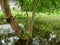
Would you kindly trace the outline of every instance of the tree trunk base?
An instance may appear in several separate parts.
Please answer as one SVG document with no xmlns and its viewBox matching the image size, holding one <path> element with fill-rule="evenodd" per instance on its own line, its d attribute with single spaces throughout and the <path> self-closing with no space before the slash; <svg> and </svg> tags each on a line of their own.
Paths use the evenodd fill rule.
<svg viewBox="0 0 60 45">
<path fill-rule="evenodd" d="M 27 42 L 28 40 L 19 39 L 16 43 L 15 41 L 15 45 L 27 45 Z"/>
<path fill-rule="evenodd" d="M 28 45 L 32 45 L 32 41 L 33 41 L 31 37 L 28 42 Z"/>
<path fill-rule="evenodd" d="M 15 41 L 15 45 L 32 45 L 32 38 L 30 38 L 28 42 L 28 40 L 19 39 L 16 43 Z"/>
</svg>

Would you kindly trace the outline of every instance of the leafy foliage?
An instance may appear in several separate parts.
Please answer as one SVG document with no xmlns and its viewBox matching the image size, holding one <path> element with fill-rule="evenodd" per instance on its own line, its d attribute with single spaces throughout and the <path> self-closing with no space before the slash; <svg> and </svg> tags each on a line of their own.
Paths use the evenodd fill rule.
<svg viewBox="0 0 60 45">
<path fill-rule="evenodd" d="M 50 10 L 54 11 L 54 9 L 59 10 L 60 8 L 59 4 L 60 6 L 60 0 L 37 0 L 36 6 L 37 12 L 50 12 Z M 34 0 L 26 0 L 26 4 L 28 11 L 32 11 L 33 1 Z M 24 1 L 22 0 L 17 0 L 22 8 L 22 11 L 24 6 Z"/>
<path fill-rule="evenodd" d="M 30 35 L 29 31 L 25 31 L 21 33 L 23 39 L 26 40 L 30 38 L 31 37 L 31 33 Z"/>
<path fill-rule="evenodd" d="M 59 21 L 60 17 L 57 13 L 57 15 L 48 15 L 46 14 L 45 16 L 45 12 L 44 14 L 37 14 L 37 17 L 36 15 L 35 20 L 33 28 L 34 29 L 33 32 L 33 37 L 37 36 L 35 35 L 40 35 L 40 36 L 45 38 L 48 39 L 49 38 L 49 34 L 53 31 L 54 32 L 59 36 L 56 37 L 59 37 L 60 30 L 59 32 L 60 28 L 60 19 Z M 23 15 L 26 13 L 21 14 L 23 13 L 19 14 L 21 13 L 17 14 L 16 12 L 16 15 L 14 11 L 13 13 L 14 13 L 13 17 L 14 15 L 14 18 L 17 18 L 15 19 L 19 22 L 17 23 L 22 23 L 27 30 L 27 26 L 28 28 L 27 24 L 27 19 L 26 15 Z M 22 33 L 23 37 L 28 39 L 28 38 L 30 34 L 29 34 L 25 32 Z M 6 18 L 2 19 L 3 17 L 1 13 L 1 19 L 0 17 L 1 21 L 0 24 L 4 24 L 7 22 L 2 21 Z M 31 14 L 31 13 L 30 12 L 30 14 Z M 4 23 L 2 23 L 2 22 L 3 22 Z M 27 32 L 28 32 L 29 31 L 27 31 Z M 25 35 L 25 33 L 26 33 L 26 34 Z M 25 36 L 27 37 L 24 37 Z"/>
</svg>

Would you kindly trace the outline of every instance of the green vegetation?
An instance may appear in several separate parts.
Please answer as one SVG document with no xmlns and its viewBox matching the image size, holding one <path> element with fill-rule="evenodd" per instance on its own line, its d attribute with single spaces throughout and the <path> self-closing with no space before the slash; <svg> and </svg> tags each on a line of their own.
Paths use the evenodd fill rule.
<svg viewBox="0 0 60 45">
<path fill-rule="evenodd" d="M 53 12 L 55 10 L 60 10 L 59 6 L 60 8 L 59 4 L 60 6 L 60 0 L 37 0 L 36 5 L 37 8 L 36 9 L 37 12 L 51 12 L 49 11 Z M 33 0 L 26 0 L 27 9 L 28 11 L 32 11 L 33 4 Z M 22 9 L 23 12 L 24 8 L 24 0 L 17 0 L 17 1 L 20 5 Z"/>
<path fill-rule="evenodd" d="M 57 15 L 55 14 L 56 15 L 51 14 L 49 15 L 45 13 L 37 13 L 36 17 L 35 18 L 34 28 L 37 28 L 35 29 L 34 30 L 38 29 L 37 30 L 47 30 L 52 32 L 53 30 L 54 32 L 58 30 L 59 32 L 60 28 L 60 19 L 59 21 L 60 17 L 58 13 Z M 17 13 L 16 11 L 11 11 L 14 13 L 12 13 L 14 17 L 14 19 L 15 17 L 18 22 L 19 23 L 25 24 L 24 25 L 26 29 L 27 27 L 27 18 L 25 12 L 22 13 L 20 12 Z M 1 20 L 0 24 L 4 24 L 8 22 L 4 21 L 5 19 L 1 11 L 0 14 L 0 20 Z M 32 13 L 30 11 L 29 14 L 31 16 L 30 14 Z M 39 33 L 41 31 L 37 32 Z"/>
<path fill-rule="evenodd" d="M 49 14 L 50 13 L 36 13 L 35 22 L 34 21 L 33 32 L 33 37 L 34 37 L 38 35 L 43 38 L 47 39 L 48 40 L 50 36 L 50 33 L 53 32 L 56 34 L 57 39 L 59 39 L 60 33 L 60 18 L 59 13 L 54 13 L 54 16 L 53 13 Z M 14 10 L 10 11 L 14 13 L 12 13 L 14 18 L 19 22 L 17 23 L 22 23 L 25 27 L 27 30 L 27 18 L 25 12 L 20 12 L 20 10 L 17 14 L 17 11 L 13 11 Z M 6 24 L 7 23 L 4 17 L 2 12 L 0 12 L 0 24 Z M 28 39 L 31 35 L 28 33 L 27 32 L 29 31 L 21 33 L 23 38 L 26 39 Z M 31 16 L 31 12 L 29 12 L 30 18 Z"/>
<path fill-rule="evenodd" d="M 59 44 L 60 45 L 59 42 L 60 44 L 60 39 L 59 41 L 60 37 L 60 0 L 17 0 L 17 3 L 14 5 L 18 5 L 16 4 L 20 5 L 16 7 L 18 8 L 16 9 L 14 8 L 15 9 L 11 10 L 7 7 L 9 7 L 8 4 L 7 0 L 6 1 L 2 1 L 4 2 L 0 4 L 4 4 L 2 6 L 3 8 L 1 9 L 5 9 L 2 11 L 4 12 L 0 11 L 0 24 L 7 24 L 7 21 L 11 26 L 12 28 L 13 26 L 12 30 L 13 28 L 19 38 L 20 36 L 18 35 L 22 34 L 21 35 L 22 39 L 23 37 L 22 41 L 23 39 L 22 43 L 25 43 L 24 41 L 27 40 L 29 40 L 28 42 L 30 42 L 30 41 L 30 37 L 32 39 L 31 42 L 32 44 L 32 41 L 37 35 L 39 39 L 35 40 L 37 41 L 38 40 L 40 44 L 41 42 L 43 43 L 39 45 L 55 45 Z M 21 28 L 16 24 L 20 23 L 23 24 L 26 30 L 24 31 L 23 32 L 19 29 Z M 19 42 L 21 41 L 20 38 L 19 39 L 17 42 L 21 43 Z M 20 11 L 18 10 L 17 9 L 20 8 L 21 6 L 21 10 Z M 18 23 L 16 23 L 14 19 L 16 19 Z M 11 11 L 12 15 L 10 14 L 9 9 Z M 51 33 L 52 35 L 53 36 L 50 35 Z M 51 40 L 48 39 L 52 38 L 51 39 Z M 4 15 L 5 13 L 5 17 Z M 12 18 L 12 22 L 11 20 Z M 19 28 L 17 28 L 18 26 Z M 53 34 L 54 32 L 54 36 Z M 23 45 L 25 44 L 21 44 Z M 28 45 L 30 45 L 29 43 Z M 15 23 L 12 23 L 13 22 Z M 44 44 L 45 43 L 47 44 Z M 20 32 L 21 31 L 21 32 L 21 33 Z"/>
<path fill-rule="evenodd" d="M 26 40 L 30 38 L 31 36 L 31 34 L 29 34 L 29 31 L 25 31 L 21 33 L 23 39 Z"/>
</svg>

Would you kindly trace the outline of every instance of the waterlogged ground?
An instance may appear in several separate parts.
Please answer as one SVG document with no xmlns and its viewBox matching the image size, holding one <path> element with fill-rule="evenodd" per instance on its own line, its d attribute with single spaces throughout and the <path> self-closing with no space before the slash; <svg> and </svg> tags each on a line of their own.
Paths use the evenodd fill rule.
<svg viewBox="0 0 60 45">
<path fill-rule="evenodd" d="M 1 39 L 0 39 L 0 45 L 14 45 L 14 42 L 16 42 L 19 38 L 15 35 L 15 31 L 11 27 L 9 24 L 0 25 L 0 37 Z M 34 38 L 32 43 L 33 43 L 33 45 L 39 45 L 39 37 L 37 36 Z M 21 27 L 25 27 L 22 24 L 19 24 Z M 2 38 L 1 37 L 2 37 Z"/>
<path fill-rule="evenodd" d="M 12 45 L 15 41 L 17 41 L 19 38 L 16 36 L 15 35 L 13 30 L 9 24 L 0 25 L 0 37 L 1 39 L 0 39 L 0 43 L 2 43 L 2 45 Z M 10 34 L 8 35 L 8 34 Z M 10 35 L 10 36 L 9 35 Z M 0 44 L 1 45 L 1 44 Z"/>
<path fill-rule="evenodd" d="M 3 24 L 5 25 L 0 25 L 0 45 L 14 45 L 14 41 L 15 43 L 19 38 L 15 35 L 15 31 L 13 30 L 9 24 Z M 33 40 L 32 44 L 35 45 L 48 45 L 48 42 L 46 41 L 47 40 L 41 37 L 37 36 L 33 38 Z M 23 28 L 24 30 L 24 26 L 22 24 L 18 24 Z"/>
<path fill-rule="evenodd" d="M 44 28 L 42 27 L 42 30 L 47 30 L 45 29 L 46 26 L 50 28 L 47 29 L 56 31 L 56 32 L 60 30 L 60 16 L 59 15 L 41 15 L 41 16 L 39 16 L 40 18 L 37 18 L 37 22 L 39 22 L 39 23 L 35 23 L 35 24 L 37 27 L 41 28 L 41 27 L 39 27 L 40 26 L 43 26 L 39 24 L 43 24 Z M 11 45 L 14 44 L 15 41 L 17 41 L 19 39 L 14 33 L 13 29 L 11 27 L 9 24 L 0 25 L 0 42 L 3 43 L 3 45 Z M 50 42 L 47 42 L 47 40 L 44 37 L 42 38 L 42 37 L 39 37 L 39 35 L 33 38 L 33 42 L 32 43 L 33 43 L 33 45 L 49 45 Z M 59 42 L 60 41 L 60 37 L 58 37 L 58 39 L 56 39 L 56 42 Z M 24 26 L 21 23 L 20 26 L 22 26 L 22 29 L 24 29 L 25 30 Z M 54 38 L 55 37 L 55 35 L 52 36 L 50 34 L 51 38 Z M 9 35 L 6 35 L 9 34 Z M 38 17 L 38 15 L 37 16 Z M 45 26 L 45 25 L 47 25 Z M 9 40 L 7 41 L 7 40 Z M 40 21 L 40 22 L 39 21 Z M 38 25 L 38 26 L 37 25 Z M 50 40 L 51 40 L 51 39 Z M 55 43 L 55 42 L 54 42 Z M 1 45 L 1 44 L 0 45 Z"/>
<path fill-rule="evenodd" d="M 15 35 L 15 32 L 11 27 L 9 24 L 3 24 L 5 25 L 0 25 L 0 45 L 9 45 L 13 45 L 15 41 L 16 42 L 19 38 Z M 24 26 L 21 24 L 18 25 L 21 26 L 24 30 Z M 1 44 L 1 43 L 2 43 L 3 44 Z"/>
</svg>

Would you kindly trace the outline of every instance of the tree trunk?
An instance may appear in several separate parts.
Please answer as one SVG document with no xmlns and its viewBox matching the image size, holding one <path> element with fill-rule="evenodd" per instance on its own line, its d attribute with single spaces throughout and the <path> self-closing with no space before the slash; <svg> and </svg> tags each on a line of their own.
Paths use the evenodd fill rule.
<svg viewBox="0 0 60 45">
<path fill-rule="evenodd" d="M 17 22 L 13 17 L 10 11 L 9 5 L 8 4 L 8 0 L 1 0 L 1 4 L 2 10 L 6 19 L 7 23 L 9 23 L 15 32 L 18 37 L 21 38 L 14 44 L 17 45 L 26 45 L 27 41 L 27 40 L 22 39 L 21 34 L 20 34 L 23 30 L 22 31 L 21 26 L 20 28 Z"/>
<path fill-rule="evenodd" d="M 17 22 L 13 17 L 10 11 L 8 3 L 8 0 L 1 0 L 1 2 L 2 10 L 5 16 L 7 23 L 9 23 L 16 33 L 17 36 L 20 37 L 20 33 L 22 32 L 21 26 L 20 28 Z"/>
<path fill-rule="evenodd" d="M 16 42 L 15 41 L 15 45 L 27 45 L 28 44 L 28 40 L 24 40 L 20 39 Z"/>
<path fill-rule="evenodd" d="M 30 17 L 29 17 L 27 8 L 26 4 L 26 0 L 24 0 L 24 8 L 25 10 L 23 11 L 26 11 L 27 19 L 28 29 L 30 33 Z"/>
<path fill-rule="evenodd" d="M 1 4 L 2 10 L 5 16 L 7 23 L 9 23 L 15 32 L 16 34 L 19 38 L 19 40 L 14 44 L 17 45 L 27 45 L 27 42 L 29 40 L 26 40 L 22 39 L 21 34 L 20 34 L 23 30 L 22 31 L 21 26 L 20 28 L 17 22 L 13 17 L 10 11 L 9 5 L 8 4 L 8 0 L 1 0 Z M 28 18 L 29 28 L 30 33 L 32 36 L 33 25 L 35 16 L 36 10 L 36 0 L 33 0 L 33 10 L 32 17 L 32 21 L 30 21 L 30 23 Z M 28 43 L 30 43 L 28 45 L 32 45 L 32 39 L 31 37 Z M 28 16 L 28 12 L 26 10 L 27 18 Z M 25 6 L 26 6 L 26 5 L 25 4 Z"/>
<path fill-rule="evenodd" d="M 29 30 L 31 35 L 33 36 L 33 26 L 35 18 L 36 12 L 36 4 L 37 0 L 33 0 L 33 7 L 32 14 L 32 18 L 31 19 L 33 20 L 30 21 Z M 29 40 L 28 44 L 31 45 L 32 45 L 33 39 L 32 41 L 32 36 Z"/>
<path fill-rule="evenodd" d="M 33 30 L 33 26 L 36 14 L 36 4 L 37 0 L 33 0 L 33 9 L 32 16 L 31 27 L 32 25 L 31 34 Z"/>
</svg>

